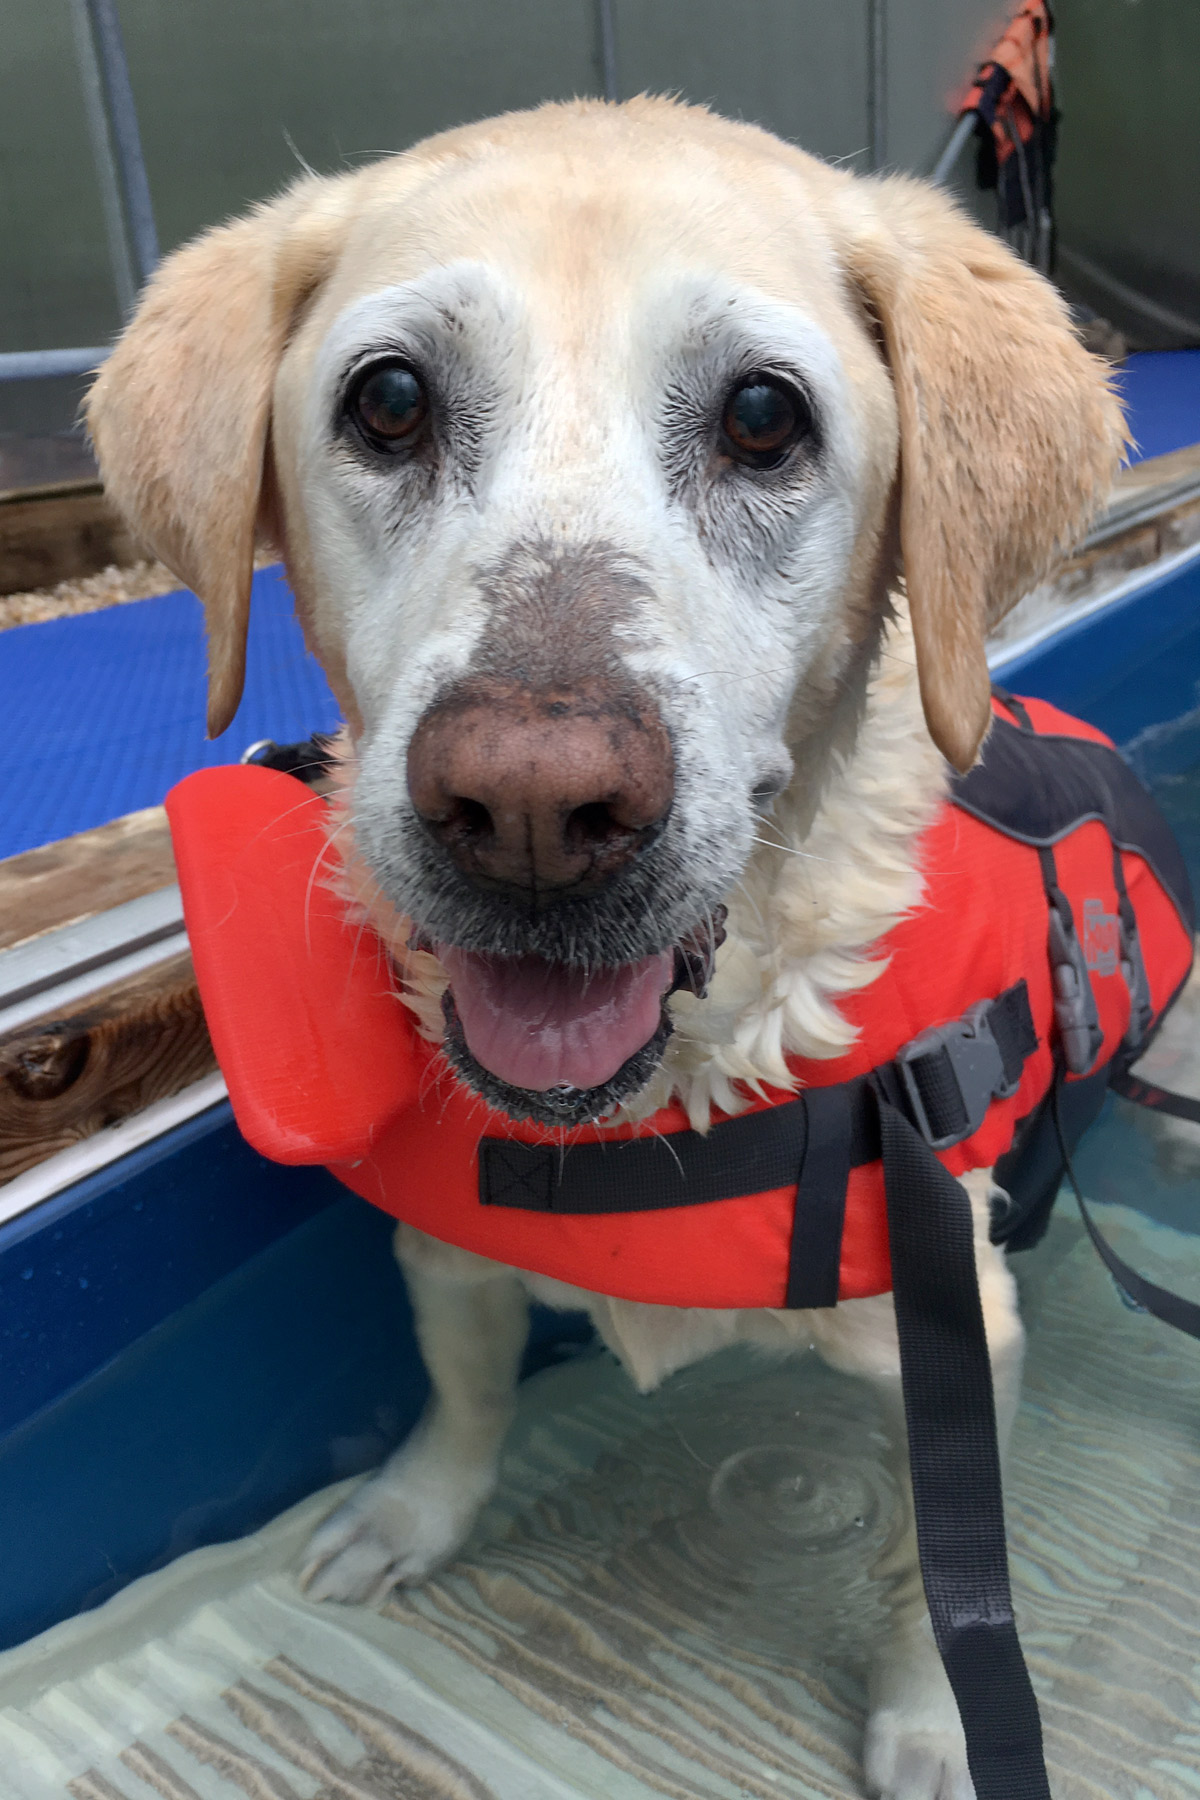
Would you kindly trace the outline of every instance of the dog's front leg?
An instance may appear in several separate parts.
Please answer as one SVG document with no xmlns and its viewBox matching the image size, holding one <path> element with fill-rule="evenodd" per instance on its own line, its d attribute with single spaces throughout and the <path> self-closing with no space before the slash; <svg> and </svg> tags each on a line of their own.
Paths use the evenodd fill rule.
<svg viewBox="0 0 1200 1800">
<path fill-rule="evenodd" d="M 513 1415 L 519 1366 L 528 1331 L 528 1301 L 518 1280 L 498 1265 L 455 1251 L 402 1226 L 395 1241 L 413 1305 L 417 1335 L 433 1389 L 424 1415 L 406 1442 L 313 1534 L 300 1577 L 312 1598 L 379 1602 L 395 1585 L 417 1583 L 457 1551 L 495 1485 L 501 1446 Z"/>
<path fill-rule="evenodd" d="M 957 1707 L 936 1646 L 924 1597 L 915 1530 L 894 1308 L 890 1295 L 843 1304 L 832 1313 L 814 1315 L 816 1347 L 833 1366 L 866 1379 L 877 1392 L 886 1417 L 902 1511 L 875 1572 L 888 1586 L 889 1621 L 872 1657 L 864 1765 L 870 1792 L 884 1800 L 974 1800 Z M 975 1218 L 976 1258 L 990 1355 L 1000 1449 L 1003 1456 L 1017 1408 L 1024 1340 L 1011 1273 L 988 1237 L 990 1174 L 979 1172 L 964 1179 Z"/>
</svg>

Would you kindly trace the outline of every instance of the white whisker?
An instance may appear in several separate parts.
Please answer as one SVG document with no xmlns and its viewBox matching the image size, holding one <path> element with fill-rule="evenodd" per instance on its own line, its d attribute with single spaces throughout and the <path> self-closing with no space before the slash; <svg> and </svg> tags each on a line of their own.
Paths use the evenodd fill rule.
<svg viewBox="0 0 1200 1800">
<path fill-rule="evenodd" d="M 751 834 L 753 842 L 776 851 L 804 859 L 837 866 L 835 859 L 828 858 Z"/>
</svg>

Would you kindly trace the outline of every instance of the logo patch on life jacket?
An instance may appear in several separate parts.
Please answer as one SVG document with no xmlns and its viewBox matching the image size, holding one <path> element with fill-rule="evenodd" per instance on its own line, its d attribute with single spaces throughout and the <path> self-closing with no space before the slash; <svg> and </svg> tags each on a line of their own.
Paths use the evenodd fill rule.
<svg viewBox="0 0 1200 1800">
<path fill-rule="evenodd" d="M 1083 903 L 1083 949 L 1087 968 L 1102 977 L 1113 976 L 1117 970 L 1119 943 L 1119 923 L 1117 915 L 1105 912 L 1103 901 L 1099 899 L 1085 899 Z"/>
</svg>

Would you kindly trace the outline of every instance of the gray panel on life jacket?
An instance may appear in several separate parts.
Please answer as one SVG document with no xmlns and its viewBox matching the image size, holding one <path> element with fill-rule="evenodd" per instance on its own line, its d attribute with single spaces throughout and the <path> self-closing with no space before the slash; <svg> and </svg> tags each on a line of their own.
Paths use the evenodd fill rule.
<svg viewBox="0 0 1200 1800">
<path fill-rule="evenodd" d="M 1183 855 L 1155 800 L 1114 748 L 1088 739 L 1023 730 L 1001 718 L 995 718 L 976 767 L 951 781 L 950 798 L 955 805 L 1010 838 L 1036 848 L 1053 846 L 1090 819 L 1102 822 L 1120 849 L 1143 857 L 1171 899 L 1190 934 L 1195 932 L 1195 903 Z"/>
</svg>

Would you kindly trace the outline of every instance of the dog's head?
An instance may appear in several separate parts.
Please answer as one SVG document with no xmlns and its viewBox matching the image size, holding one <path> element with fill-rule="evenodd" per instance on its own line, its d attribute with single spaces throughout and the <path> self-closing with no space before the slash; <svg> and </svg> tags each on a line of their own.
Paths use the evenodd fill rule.
<svg viewBox="0 0 1200 1800">
<path fill-rule="evenodd" d="M 313 180 L 169 258 L 96 385 L 88 412 L 108 487 L 149 543 L 204 599 L 210 640 L 210 730 L 224 730 L 239 702 L 255 533 L 281 544 L 308 640 L 329 674 L 356 745 L 353 835 L 374 880 L 450 974 L 447 1045 L 466 1080 L 514 1114 L 561 1121 L 594 1116 L 639 1087 L 658 1060 L 672 986 L 701 984 L 722 904 L 746 865 L 761 812 L 854 711 L 900 569 L 907 587 L 927 726 L 952 764 L 970 766 L 989 720 L 984 632 L 1042 572 L 1108 490 L 1121 424 L 1099 366 L 1078 346 L 1054 290 L 935 193 L 908 180 L 860 181 L 759 133 L 665 101 L 555 106 L 454 132 L 349 176 Z"/>
</svg>

